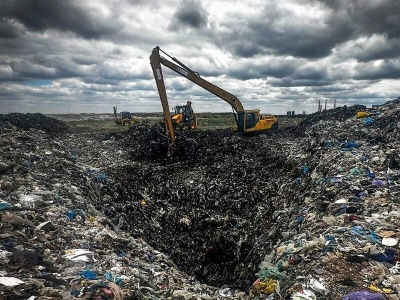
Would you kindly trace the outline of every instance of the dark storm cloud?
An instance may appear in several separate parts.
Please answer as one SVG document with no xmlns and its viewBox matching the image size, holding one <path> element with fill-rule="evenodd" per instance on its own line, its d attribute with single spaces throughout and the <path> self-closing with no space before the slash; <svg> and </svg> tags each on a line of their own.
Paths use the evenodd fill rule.
<svg viewBox="0 0 400 300">
<path fill-rule="evenodd" d="M 336 14 L 335 18 L 330 18 L 321 24 L 313 24 L 305 23 L 301 26 L 294 26 L 290 19 L 293 13 L 278 8 L 272 5 L 267 5 L 257 18 L 253 18 L 246 20 L 245 26 L 241 23 L 235 25 L 236 19 L 229 20 L 225 22 L 225 26 L 231 30 L 231 33 L 222 38 L 222 42 L 221 46 L 239 56 L 248 57 L 248 53 L 243 53 L 242 49 L 242 45 L 237 42 L 238 40 L 248 44 L 257 45 L 257 48 L 253 48 L 252 56 L 271 52 L 277 55 L 291 56 L 315 59 L 324 57 L 330 55 L 333 47 L 337 44 L 348 40 L 351 36 L 353 31 L 351 23 L 342 16 Z"/>
<path fill-rule="evenodd" d="M 251 43 L 244 41 L 240 41 L 233 44 L 234 53 L 238 55 L 239 57 L 243 57 L 248 58 L 261 53 L 265 51 L 265 48 L 261 47 L 257 44 Z"/>
<path fill-rule="evenodd" d="M 111 86 L 119 86 L 121 89 L 121 83 L 125 82 L 130 83 L 134 83 L 141 82 L 145 80 L 154 80 L 152 73 L 148 70 L 124 68 L 117 68 L 114 66 L 106 63 L 100 62 L 102 63 L 97 63 L 87 72 L 81 76 L 80 80 L 85 83 L 90 84 L 108 85 L 112 88 Z"/>
<path fill-rule="evenodd" d="M 357 27 L 357 31 L 364 34 L 371 35 L 375 33 L 383 34 L 389 38 L 400 37 L 400 20 L 399 16 L 400 12 L 400 1 L 396 0 L 354 0 L 350 1 L 346 0 L 333 1 L 329 0 L 320 0 L 314 2 L 320 2 L 333 10 L 333 15 L 340 13 L 345 13 Z"/>
<path fill-rule="evenodd" d="M 77 59 L 55 55 L 48 55 L 39 53 L 37 54 L 27 56 L 22 59 L 13 57 L 9 57 L 7 61 L 0 62 L 0 65 L 8 66 L 10 71 L 6 76 L 0 76 L 0 82 L 15 81 L 27 81 L 40 79 L 49 80 L 84 76 L 88 71 L 83 70 L 84 63 L 76 63 Z"/>
<path fill-rule="evenodd" d="M 161 110 L 153 75 L 149 63 L 149 57 L 152 47 L 159 45 L 205 78 L 241 98 L 250 98 L 246 104 L 263 105 L 266 94 L 275 108 L 290 106 L 307 106 L 307 101 L 314 101 L 319 97 L 347 100 L 365 97 L 387 98 L 390 93 L 397 93 L 396 81 L 383 79 L 400 79 L 399 52 L 400 46 L 399 1 L 381 0 L 323 1 L 319 0 L 237 1 L 166 0 L 162 2 L 154 0 L 81 1 L 73 0 L 0 0 L 0 91 L 0 101 L 8 101 L 18 96 L 26 112 L 35 107 L 46 107 L 41 103 L 54 103 L 54 109 L 67 106 L 62 102 L 74 101 L 76 110 L 81 112 L 83 107 L 90 111 L 94 107 L 91 103 L 96 100 L 109 110 L 109 99 L 121 99 L 130 103 L 135 101 L 142 110 Z M 166 85 L 171 101 L 197 99 L 207 103 L 204 109 L 229 110 L 224 104 L 208 107 L 208 103 L 216 104 L 215 96 L 173 72 L 166 73 Z M 8 110 L 14 110 L 15 105 L 10 105 Z"/>
<path fill-rule="evenodd" d="M 10 66 L 14 74 L 13 74 L 15 78 L 24 78 L 25 80 L 34 79 L 52 79 L 73 77 L 82 76 L 84 73 L 81 71 L 80 66 L 70 61 L 57 56 L 49 57 L 48 56 L 44 57 L 39 55 L 33 57 L 30 61 L 22 60 L 24 61 L 16 61 L 10 62 Z"/>
<path fill-rule="evenodd" d="M 182 0 L 178 6 L 177 9 L 172 17 L 172 20 L 169 26 L 169 29 L 175 31 L 184 29 L 193 28 L 199 29 L 207 26 L 208 22 L 208 13 L 199 0 Z"/>
<path fill-rule="evenodd" d="M 329 94 L 341 92 L 349 89 L 348 88 L 347 86 L 334 85 L 331 85 L 327 86 L 322 86 L 308 87 L 304 90 L 309 93 L 313 93 L 315 92 L 320 94 L 327 93 Z"/>
<path fill-rule="evenodd" d="M 383 39 L 378 40 L 376 39 L 370 42 L 362 40 L 354 43 L 354 45 L 344 53 L 340 55 L 347 58 L 354 58 L 361 62 L 365 62 L 382 59 L 386 59 L 395 58 L 399 56 L 400 43 L 400 38 L 398 39 L 387 40 Z"/>
<path fill-rule="evenodd" d="M 286 77 L 284 78 L 274 79 L 267 82 L 269 83 L 273 86 L 278 87 L 298 87 L 317 86 L 325 86 L 331 84 L 332 82 L 328 80 L 318 80 L 318 81 L 310 79 L 294 79 L 290 77 Z"/>
<path fill-rule="evenodd" d="M 256 78 L 280 78 L 285 79 L 284 85 L 287 86 L 288 81 L 292 82 L 296 81 L 296 87 L 301 82 L 306 82 L 305 86 L 309 86 L 311 82 L 315 81 L 319 84 L 326 84 L 329 82 L 329 78 L 326 67 L 321 64 L 310 64 L 306 65 L 306 62 L 299 60 L 280 60 L 277 59 L 260 63 L 254 63 L 240 64 L 240 68 L 236 68 L 229 71 L 228 75 L 241 80 L 246 80 Z M 279 82 L 283 82 L 281 79 Z"/>
<path fill-rule="evenodd" d="M 26 61 L 21 61 L 23 62 L 12 62 L 11 61 L 10 66 L 13 72 L 13 74 L 17 80 L 22 79 L 54 79 L 58 77 L 57 73 L 59 72 L 56 69 L 50 68 L 45 67 L 40 65 L 34 64 L 31 63 Z"/>
<path fill-rule="evenodd" d="M 13 21 L 8 18 L 2 17 L 0 17 L 0 39 L 4 39 L 17 38 L 19 35 L 19 33 L 16 27 L 14 26 Z M 0 14 L 1 16 L 1 12 Z"/>
<path fill-rule="evenodd" d="M 70 31 L 85 38 L 98 38 L 110 35 L 119 31 L 121 27 L 119 23 L 111 18 L 105 18 L 97 16 L 98 11 L 92 11 L 80 5 L 83 2 L 75 1 L 53 0 L 50 1 L 44 0 L 2 0 L 0 3 L 0 16 L 3 20 L 16 21 L 24 25 L 28 30 L 37 31 L 43 31 L 53 29 L 64 31 Z"/>
<path fill-rule="evenodd" d="M 289 61 L 276 60 L 271 62 L 259 63 L 256 62 L 250 63 L 239 64 L 240 68 L 233 68 L 228 71 L 228 75 L 241 80 L 245 80 L 257 78 L 261 78 L 274 77 L 279 78 L 291 76 L 295 71 L 297 64 Z"/>
<path fill-rule="evenodd" d="M 292 77 L 295 79 L 305 79 L 318 81 L 322 81 L 328 79 L 327 69 L 323 66 L 320 66 L 317 65 L 313 66 L 305 66 L 303 67 L 301 66 L 297 68 Z"/>
<path fill-rule="evenodd" d="M 337 46 L 364 36 L 383 35 L 389 43 L 392 38 L 400 37 L 400 1 L 396 0 L 374 1 L 302 1 L 304 5 L 314 5 L 314 9 L 324 11 L 324 15 L 315 22 L 311 19 L 308 21 L 299 19 L 294 13 L 286 8 L 279 7 L 273 3 L 266 3 L 264 8 L 256 18 L 249 18 L 241 15 L 228 17 L 223 23 L 223 27 L 230 33 L 220 38 L 220 46 L 229 51 L 241 57 L 249 57 L 272 52 L 276 55 L 292 56 L 313 59 L 323 58 L 332 54 L 332 50 Z M 378 57 L 382 58 L 395 56 L 395 50 L 381 49 L 375 53 L 370 52 L 371 59 Z M 251 47 L 246 47 L 246 45 L 258 45 Z M 369 59 L 365 55 L 362 59 Z"/>
<path fill-rule="evenodd" d="M 358 74 L 354 76 L 354 79 L 359 80 L 375 80 L 380 79 L 378 80 L 385 79 L 400 79 L 400 60 L 394 60 L 390 61 L 384 61 L 377 66 L 372 66 L 369 64 L 361 64 L 356 67 L 355 70 Z"/>
</svg>

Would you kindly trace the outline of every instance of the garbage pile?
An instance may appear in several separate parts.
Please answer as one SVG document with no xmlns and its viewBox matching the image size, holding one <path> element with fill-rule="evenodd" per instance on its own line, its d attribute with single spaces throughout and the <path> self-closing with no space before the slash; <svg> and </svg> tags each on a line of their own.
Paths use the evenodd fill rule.
<svg viewBox="0 0 400 300">
<path fill-rule="evenodd" d="M 243 299 L 247 296 L 244 292 L 205 285 L 179 269 L 169 256 L 150 246 L 137 229 L 138 233 L 123 230 L 124 225 L 121 218 L 113 219 L 107 216 L 115 209 L 106 200 L 112 198 L 119 184 L 106 172 L 128 161 L 110 135 L 72 132 L 54 135 L 32 128 L 27 131 L 11 126 L 0 127 L 0 295 L 0 299 L 26 300 L 69 299 L 214 299 Z"/>
<path fill-rule="evenodd" d="M 140 228 L 144 218 L 147 225 L 141 232 L 150 243 L 168 254 L 185 271 L 208 283 L 215 285 L 221 284 L 244 289 L 252 281 L 249 295 L 260 298 L 277 299 L 281 296 L 296 299 L 361 299 L 367 297 L 379 299 L 385 297 L 396 299 L 398 291 L 398 216 L 400 212 L 396 198 L 400 177 L 398 143 L 399 119 L 398 100 L 369 111 L 365 118 L 355 118 L 357 111 L 366 110 L 364 106 L 341 108 L 308 118 L 295 130 L 267 134 L 249 138 L 232 134 L 227 130 L 184 132 L 177 138 L 183 148 L 186 142 L 190 144 L 189 159 L 185 154 L 178 157 L 149 156 L 144 169 L 142 159 L 137 162 L 122 171 L 118 181 L 130 191 L 131 206 L 119 205 L 117 215 L 122 213 L 130 228 Z M 133 134 L 122 140 L 135 153 L 138 142 Z M 380 282 L 368 275 L 381 267 Z M 260 268 L 255 276 L 256 264 Z"/>
<path fill-rule="evenodd" d="M 298 141 L 297 147 L 299 151 L 290 153 L 288 159 L 294 156 L 301 156 L 303 174 L 297 179 L 301 205 L 296 213 L 290 215 L 291 221 L 281 228 L 281 238 L 265 256 L 259 266 L 258 279 L 253 283 L 252 294 L 263 295 L 269 299 L 278 299 L 281 294 L 297 299 L 399 299 L 400 285 L 400 256 L 399 243 L 400 207 L 399 203 L 400 185 L 400 98 L 375 109 L 371 109 L 365 118 L 350 117 L 342 121 L 327 114 L 327 118 L 314 123 L 307 119 L 302 125 L 304 138 Z"/>
<path fill-rule="evenodd" d="M 342 107 L 338 107 L 334 109 L 326 110 L 308 115 L 306 119 L 301 122 L 296 128 L 298 132 L 302 132 L 305 127 L 312 125 L 320 121 L 325 121 L 329 120 L 334 121 L 344 121 L 349 118 L 356 116 L 357 112 L 366 110 L 366 106 L 362 105 L 355 105 L 348 107 L 346 106 Z"/>
<path fill-rule="evenodd" d="M 1 115 L 0 113 L 0 123 L 2 127 L 7 126 L 14 126 L 24 130 L 28 130 L 32 128 L 44 131 L 48 133 L 61 133 L 67 131 L 69 127 L 66 123 L 60 120 L 38 113 L 27 114 L 17 113 L 9 113 L 11 114 Z"/>
<path fill-rule="evenodd" d="M 270 244 L 276 236 L 272 234 L 267 238 L 262 236 L 266 227 L 271 226 L 270 216 L 276 208 L 271 204 L 281 183 L 296 179 L 299 173 L 294 164 L 286 159 L 285 152 L 292 144 L 283 144 L 272 134 L 266 134 L 255 137 L 244 137 L 227 130 L 189 131 L 178 133 L 176 145 L 171 156 L 163 155 L 158 156 L 148 155 L 145 160 L 136 160 L 136 152 L 147 153 L 138 148 L 145 146 L 136 139 L 137 133 L 129 134 L 121 140 L 120 144 L 126 145 L 133 155 L 134 163 L 123 168 L 113 175 L 121 186 L 117 191 L 118 197 L 110 199 L 116 211 L 110 217 L 122 216 L 130 231 L 140 230 L 146 241 L 161 251 L 167 253 L 183 270 L 212 285 L 219 285 L 223 284 L 239 288 L 248 288 L 254 279 L 254 271 L 261 258 L 255 242 L 264 237 Z M 260 243 L 263 252 L 269 247 Z M 150 149 L 154 146 L 150 142 L 148 152 L 152 153 Z M 131 131 L 135 131 L 139 127 L 132 126 Z"/>
<path fill-rule="evenodd" d="M 346 107 L 311 116 L 296 128 L 247 137 L 226 129 L 177 132 L 176 147 L 168 154 L 168 145 L 163 128 L 137 123 L 124 133 L 68 131 L 55 134 L 29 127 L 4 126 L 0 128 L 0 299 L 317 299 L 399 299 L 400 273 L 399 227 L 400 223 L 400 155 L 399 150 L 400 98 L 376 108 Z M 366 110 L 362 118 L 355 117 L 359 109 Z"/>
</svg>

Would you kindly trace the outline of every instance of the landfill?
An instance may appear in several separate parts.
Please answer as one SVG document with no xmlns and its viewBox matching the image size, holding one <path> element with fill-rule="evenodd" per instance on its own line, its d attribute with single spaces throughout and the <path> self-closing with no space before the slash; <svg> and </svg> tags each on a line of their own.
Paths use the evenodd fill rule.
<svg viewBox="0 0 400 300">
<path fill-rule="evenodd" d="M 138 122 L 125 131 L 77 130 L 59 118 L 36 114 L 0 114 L 0 299 L 242 299 L 336 299 L 349 300 L 400 299 L 400 230 L 400 98 L 372 108 L 357 106 L 341 107 L 309 115 L 298 126 L 251 136 L 243 136 L 229 128 L 177 132 L 177 144 L 170 150 L 163 126 Z"/>
</svg>

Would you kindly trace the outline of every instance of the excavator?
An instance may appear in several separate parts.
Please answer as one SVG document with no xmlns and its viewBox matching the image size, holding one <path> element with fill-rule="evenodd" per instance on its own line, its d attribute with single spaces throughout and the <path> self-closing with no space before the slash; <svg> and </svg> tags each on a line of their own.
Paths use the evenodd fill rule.
<svg viewBox="0 0 400 300">
<path fill-rule="evenodd" d="M 175 142 L 175 134 L 170 112 L 161 65 L 163 65 L 215 95 L 230 104 L 232 108 L 238 131 L 242 133 L 256 133 L 270 130 L 274 130 L 278 128 L 278 121 L 276 117 L 272 115 L 266 115 L 262 116 L 259 109 L 249 110 L 245 110 L 239 99 L 234 95 L 200 77 L 199 73 L 192 70 L 184 64 L 174 57 L 172 57 L 162 50 L 158 46 L 152 49 L 152 52 L 150 56 L 150 61 L 163 109 L 166 125 L 166 131 L 170 141 L 170 146 L 173 146 Z M 161 52 L 170 59 L 160 56 L 160 52 Z"/>
<path fill-rule="evenodd" d="M 174 109 L 174 114 L 172 117 L 172 122 L 174 126 L 175 129 L 178 128 L 182 130 L 189 129 L 196 129 L 198 125 L 198 120 L 191 106 L 191 101 L 187 101 L 187 105 L 175 106 Z"/>
<path fill-rule="evenodd" d="M 114 113 L 114 121 L 117 125 L 126 126 L 134 125 L 135 119 L 131 113 L 126 111 L 120 112 L 119 116 L 118 117 L 117 110 L 117 106 L 113 107 Z"/>
</svg>

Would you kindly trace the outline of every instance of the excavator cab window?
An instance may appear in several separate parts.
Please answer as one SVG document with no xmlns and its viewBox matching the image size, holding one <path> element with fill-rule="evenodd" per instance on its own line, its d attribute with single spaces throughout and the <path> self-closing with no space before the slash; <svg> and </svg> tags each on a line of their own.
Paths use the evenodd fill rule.
<svg viewBox="0 0 400 300">
<path fill-rule="evenodd" d="M 185 120 L 189 120 L 193 112 L 192 108 L 187 106 L 176 106 L 175 109 L 175 114 L 182 114 Z"/>
<path fill-rule="evenodd" d="M 186 119 L 190 119 L 190 118 L 192 114 L 192 109 L 189 107 L 185 107 L 184 115 Z"/>
<path fill-rule="evenodd" d="M 129 112 L 124 112 L 126 111 L 122 112 L 121 113 L 121 117 L 124 118 L 129 118 L 127 119 L 131 118 L 131 113 Z"/>
<path fill-rule="evenodd" d="M 247 113 L 246 116 L 246 128 L 252 128 L 256 125 L 259 120 L 258 119 L 258 114 L 254 112 L 255 113 Z"/>
</svg>

